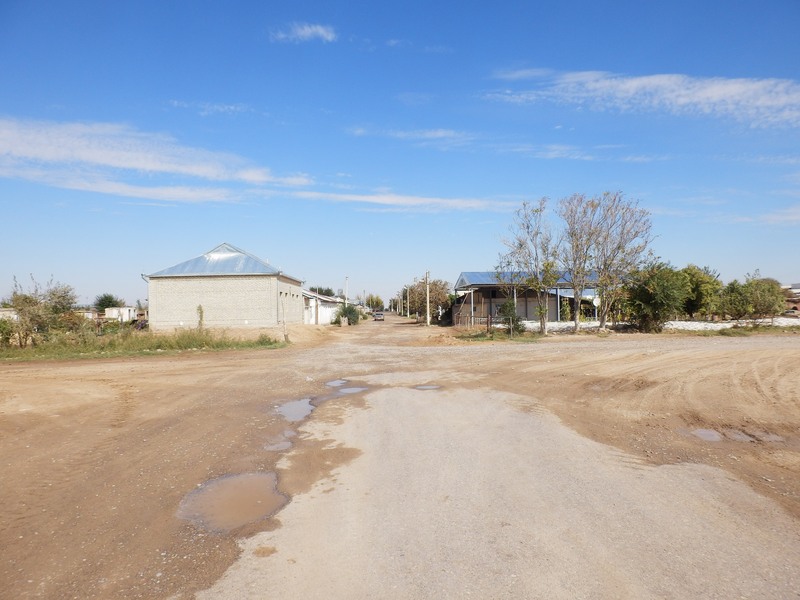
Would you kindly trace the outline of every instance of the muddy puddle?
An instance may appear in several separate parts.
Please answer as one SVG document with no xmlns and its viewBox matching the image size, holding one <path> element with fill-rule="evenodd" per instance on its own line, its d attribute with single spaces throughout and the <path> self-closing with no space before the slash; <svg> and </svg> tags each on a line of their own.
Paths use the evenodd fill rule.
<svg viewBox="0 0 800 600">
<path fill-rule="evenodd" d="M 314 407 L 311 403 L 311 398 L 305 398 L 303 399 L 291 401 L 280 405 L 276 407 L 276 411 L 288 421 L 292 422 L 301 421 L 310 414 Z"/>
<path fill-rule="evenodd" d="M 177 516 L 192 523 L 199 528 L 216 533 L 226 533 L 248 524 L 270 517 L 288 503 L 289 498 L 277 490 L 277 476 L 273 471 L 263 473 L 249 473 L 225 476 L 210 480 L 202 484 L 195 490 L 185 496 L 179 507 Z"/>
<path fill-rule="evenodd" d="M 349 380 L 338 379 L 325 383 L 326 386 L 336 390 L 328 394 L 317 397 L 286 401 L 282 403 L 274 405 L 274 410 L 289 422 L 294 423 L 301 421 L 308 417 L 314 409 L 329 400 L 342 396 L 356 394 L 368 391 L 369 387 L 355 386 L 348 386 Z"/>
<path fill-rule="evenodd" d="M 188 521 L 198 528 L 215 533 L 227 533 L 244 526 L 273 516 L 289 502 L 289 497 L 279 491 L 277 476 L 273 471 L 227 475 L 204 482 L 184 497 L 177 511 L 178 518 Z M 272 410 L 289 423 L 296 424 L 307 418 L 317 406 L 328 400 L 367 391 L 368 387 L 348 387 L 348 380 L 334 380 L 325 385 L 336 390 L 324 396 L 286 401 L 272 406 Z M 269 452 L 282 452 L 290 449 L 297 434 L 295 430 L 287 428 L 281 433 L 266 439 L 262 450 Z"/>
<path fill-rule="evenodd" d="M 297 435 L 293 430 L 288 429 L 279 434 L 279 435 L 268 438 L 267 442 L 264 447 L 264 450 L 272 452 L 284 451 L 289 449 L 292 445 L 291 439 Z"/>
<path fill-rule="evenodd" d="M 217 533 L 227 533 L 244 526 L 273 516 L 289 502 L 290 498 L 278 490 L 277 474 L 271 472 L 263 472 L 225 475 L 205 482 L 184 497 L 177 511 L 177 516 L 206 531 Z M 329 400 L 369 391 L 369 387 L 349 385 L 349 380 L 338 379 L 325 383 L 326 387 L 333 389 L 330 393 L 317 397 L 284 401 L 272 405 L 272 410 L 293 426 L 310 416 L 316 407 Z M 282 452 L 290 450 L 297 433 L 295 429 L 287 427 L 284 431 L 265 440 L 263 450 L 269 452 Z M 431 390 L 440 389 L 438 385 L 427 384 L 414 386 L 416 390 Z"/>
</svg>

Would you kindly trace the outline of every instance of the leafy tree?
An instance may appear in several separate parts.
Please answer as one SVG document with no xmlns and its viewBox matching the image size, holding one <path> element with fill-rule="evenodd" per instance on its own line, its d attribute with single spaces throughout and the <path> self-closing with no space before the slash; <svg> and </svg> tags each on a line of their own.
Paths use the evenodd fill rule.
<svg viewBox="0 0 800 600">
<path fill-rule="evenodd" d="M 446 312 L 451 306 L 450 284 L 444 280 L 434 279 L 428 281 L 429 290 L 426 294 L 426 288 L 425 279 L 423 278 L 409 285 L 405 286 L 398 296 L 403 298 L 407 304 L 404 308 L 408 310 L 410 314 L 426 314 L 427 306 L 427 297 L 429 297 L 432 317 L 436 318 L 440 308 L 442 313 Z"/>
<path fill-rule="evenodd" d="M 18 318 L 12 324 L 20 347 L 25 347 L 30 343 L 35 345 L 40 337 L 46 337 L 52 329 L 58 329 L 61 322 L 62 326 L 73 321 L 69 317 L 77 302 L 77 297 L 72 287 L 65 284 L 49 282 L 44 289 L 31 276 L 31 287 L 25 291 L 14 277 L 14 288 L 9 303 L 15 310 Z"/>
<path fill-rule="evenodd" d="M 125 307 L 125 300 L 115 296 L 110 293 L 104 293 L 99 295 L 95 298 L 93 306 L 98 312 L 102 312 L 107 308 Z"/>
<path fill-rule="evenodd" d="M 723 287 L 721 295 L 719 308 L 722 313 L 737 321 L 752 313 L 752 308 L 750 294 L 744 284 L 735 279 Z"/>
<path fill-rule="evenodd" d="M 572 315 L 570 303 L 568 298 L 561 298 L 561 310 L 560 312 L 561 316 L 561 320 L 566 322 L 572 320 Z"/>
<path fill-rule="evenodd" d="M 498 281 L 506 280 L 514 287 L 512 292 L 519 288 L 532 290 L 536 298 L 540 332 L 546 336 L 547 330 L 549 299 L 549 290 L 558 282 L 557 255 L 557 248 L 546 219 L 547 198 L 541 198 L 536 205 L 525 201 L 516 212 L 514 220 L 510 229 L 511 237 L 503 242 L 508 251 L 501 255 L 498 270 Z"/>
<path fill-rule="evenodd" d="M 357 325 L 360 321 L 360 314 L 358 308 L 352 304 L 345 305 L 343 304 L 339 306 L 333 321 L 334 324 L 341 325 L 344 318 L 346 318 L 349 325 Z"/>
<path fill-rule="evenodd" d="M 664 324 L 682 310 L 684 303 L 690 292 L 689 280 L 685 273 L 677 270 L 665 263 L 658 262 L 633 273 L 625 287 L 627 294 L 627 300 L 632 322 L 643 332 L 661 332 Z"/>
<path fill-rule="evenodd" d="M 373 310 L 382 310 L 384 307 L 384 303 L 381 297 L 373 294 L 368 294 L 366 298 L 366 306 Z"/>
<path fill-rule="evenodd" d="M 336 295 L 332 288 L 328 287 L 322 287 L 314 286 L 308 289 L 313 292 L 322 295 L 333 297 Z"/>
<path fill-rule="evenodd" d="M 0 318 L 0 348 L 10 347 L 11 339 L 14 334 L 14 326 L 13 321 L 5 318 Z"/>
<path fill-rule="evenodd" d="M 516 305 L 514 298 L 507 298 L 505 302 L 498 308 L 498 315 L 505 320 L 507 324 L 506 327 L 510 335 L 514 333 L 520 334 L 525 331 L 525 327 L 520 316 L 517 314 Z"/>
<path fill-rule="evenodd" d="M 582 194 L 575 194 L 560 201 L 558 213 L 564 222 L 564 229 L 562 239 L 559 245 L 559 261 L 563 271 L 563 276 L 570 284 L 573 290 L 576 303 L 574 317 L 574 330 L 578 332 L 580 325 L 580 314 L 579 305 L 589 279 L 592 273 L 594 245 L 601 219 L 600 200 L 596 198 L 588 198 Z"/>
<path fill-rule="evenodd" d="M 690 292 L 683 306 L 684 312 L 692 319 L 699 314 L 706 316 L 712 315 L 718 308 L 723 287 L 717 272 L 706 266 L 701 268 L 691 263 L 681 271 L 689 278 Z"/>
<path fill-rule="evenodd" d="M 745 287 L 749 296 L 752 309 L 752 313 L 755 318 L 760 318 L 773 317 L 783 312 L 785 304 L 784 293 L 780 284 L 777 280 L 770 278 L 761 278 L 758 270 L 753 274 L 748 274 Z"/>
<path fill-rule="evenodd" d="M 597 278 L 597 289 L 600 301 L 598 312 L 600 329 L 605 327 L 612 306 L 623 298 L 622 284 L 629 273 L 639 268 L 648 257 L 648 248 L 652 240 L 649 211 L 638 207 L 638 201 L 626 200 L 621 192 L 604 193 L 602 197 L 593 200 L 598 203 L 599 213 L 595 227 L 590 258 Z M 590 227 L 591 223 L 587 222 L 585 226 Z"/>
</svg>

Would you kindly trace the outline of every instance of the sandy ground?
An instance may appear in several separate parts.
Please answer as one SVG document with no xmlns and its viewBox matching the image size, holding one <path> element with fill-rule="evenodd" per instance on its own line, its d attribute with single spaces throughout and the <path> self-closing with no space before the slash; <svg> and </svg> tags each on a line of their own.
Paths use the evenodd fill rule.
<svg viewBox="0 0 800 600">
<path fill-rule="evenodd" d="M 664 335 L 558 336 L 536 343 L 460 342 L 451 330 L 419 327 L 389 316 L 386 322 L 366 322 L 357 327 L 292 329 L 292 345 L 284 349 L 105 360 L 0 365 L 0 502 L 0 597 L 5 598 L 739 598 L 800 598 L 800 335 L 789 334 L 735 338 Z"/>
</svg>

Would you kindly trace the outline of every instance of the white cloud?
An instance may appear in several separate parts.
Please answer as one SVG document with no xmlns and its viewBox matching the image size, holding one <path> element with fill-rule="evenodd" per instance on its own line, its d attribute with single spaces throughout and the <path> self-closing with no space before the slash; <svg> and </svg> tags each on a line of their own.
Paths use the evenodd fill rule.
<svg viewBox="0 0 800 600">
<path fill-rule="evenodd" d="M 547 101 L 584 105 L 597 110 L 642 111 L 662 111 L 674 114 L 705 115 L 735 119 L 759 127 L 777 126 L 788 127 L 800 127 L 800 84 L 792 80 L 778 79 L 704 78 L 675 74 L 661 74 L 633 77 L 597 71 L 565 73 L 547 78 L 540 87 L 532 90 L 508 90 L 492 93 L 489 97 L 507 102 L 523 104 Z M 497 73 L 496 78 L 512 81 L 548 76 L 548 72 L 536 69 Z"/>
<path fill-rule="evenodd" d="M 553 74 L 553 71 L 549 69 L 535 68 L 524 68 L 520 69 L 513 69 L 499 70 L 494 73 L 494 77 L 501 80 L 514 81 L 532 79 L 536 79 L 549 76 Z"/>
<path fill-rule="evenodd" d="M 61 123 L 0 119 L 0 176 L 28 180 L 52 186 L 151 199 L 169 199 L 183 201 L 230 201 L 233 192 L 218 187 L 207 188 L 200 185 L 163 185 L 161 181 L 148 185 L 125 183 L 131 179 L 144 178 L 149 182 L 161 178 L 246 185 L 298 186 L 311 183 L 310 177 L 302 174 L 279 177 L 273 176 L 269 169 L 252 165 L 236 155 L 183 146 L 168 135 L 138 131 L 126 125 L 110 123 Z"/>
<path fill-rule="evenodd" d="M 445 198 L 402 195 L 383 190 L 370 193 L 340 193 L 297 189 L 315 183 L 309 175 L 301 173 L 276 178 L 267 168 L 253 165 L 235 155 L 182 146 L 170 136 L 138 131 L 126 125 L 110 123 L 61 123 L 0 119 L 0 177 L 25 180 L 63 189 L 71 189 L 121 197 L 172 203 L 236 202 L 245 197 L 293 198 L 372 205 L 389 210 L 416 210 L 421 211 L 460 210 L 511 210 L 513 205 L 506 202 L 468 198 Z M 402 138 L 437 142 L 460 138 L 460 133 L 444 129 L 395 132 Z"/>
<path fill-rule="evenodd" d="M 116 181 L 92 180 L 76 180 L 72 182 L 67 181 L 63 182 L 61 187 L 72 189 L 125 197 L 171 202 L 190 203 L 225 202 L 236 202 L 236 197 L 226 188 L 208 188 L 185 186 L 139 186 Z"/>
<path fill-rule="evenodd" d="M 313 191 L 295 191 L 290 194 L 301 199 L 340 202 L 360 203 L 375 205 L 387 208 L 437 211 L 448 210 L 475 210 L 508 211 L 516 207 L 515 203 L 498 201 L 466 198 L 445 198 L 403 195 L 384 191 L 369 194 L 349 193 L 337 193 Z"/>
<path fill-rule="evenodd" d="M 470 139 L 470 135 L 450 129 L 439 128 L 440 129 L 410 130 L 395 130 L 388 132 L 388 136 L 400 139 L 418 141 L 448 141 L 453 142 L 466 141 Z"/>
<path fill-rule="evenodd" d="M 763 215 L 760 220 L 766 223 L 781 225 L 796 225 L 800 224 L 800 203 L 783 209 L 777 210 Z"/>
<path fill-rule="evenodd" d="M 298 43 L 319 40 L 325 43 L 333 42 L 337 40 L 337 35 L 333 27 L 324 25 L 305 23 L 292 23 L 288 30 L 284 30 L 273 32 L 270 37 L 273 42 L 285 42 Z"/>
<path fill-rule="evenodd" d="M 394 130 L 372 131 L 362 127 L 354 127 L 348 130 L 350 134 L 358 137 L 369 136 L 381 136 L 400 140 L 413 142 L 420 145 L 427 146 L 434 146 L 443 149 L 466 145 L 474 139 L 472 135 L 468 133 L 445 128 L 409 130 Z"/>
<path fill-rule="evenodd" d="M 219 114 L 229 115 L 252 112 L 252 108 L 246 104 L 238 103 L 227 104 L 223 103 L 197 102 L 190 102 L 175 100 L 169 101 L 169 105 L 175 108 L 195 110 L 201 116 L 211 116 Z"/>
</svg>

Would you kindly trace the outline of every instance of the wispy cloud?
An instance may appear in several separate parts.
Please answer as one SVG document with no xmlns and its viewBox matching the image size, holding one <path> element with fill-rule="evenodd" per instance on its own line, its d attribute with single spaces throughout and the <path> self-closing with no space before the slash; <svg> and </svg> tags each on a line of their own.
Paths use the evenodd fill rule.
<svg viewBox="0 0 800 600">
<path fill-rule="evenodd" d="M 509 69 L 499 70 L 494 73 L 494 78 L 509 81 L 516 81 L 541 78 L 550 76 L 554 73 L 551 69 L 536 68 L 523 68 L 519 69 Z"/>
<path fill-rule="evenodd" d="M 392 130 L 387 132 L 387 136 L 397 139 L 427 144 L 445 145 L 449 146 L 466 144 L 474 138 L 469 133 L 443 128 L 436 129 L 408 130 Z"/>
<path fill-rule="evenodd" d="M 168 135 L 138 131 L 126 125 L 110 123 L 61 123 L 0 119 L 0 176 L 28 180 L 53 186 L 140 198 L 199 202 L 231 200 L 231 190 L 205 187 L 205 181 L 238 185 L 257 185 L 295 186 L 311 184 L 310 178 L 304 175 L 274 176 L 269 169 L 255 165 L 236 155 L 183 146 Z M 196 183 L 187 185 L 164 184 L 159 178 L 168 180 L 183 179 Z M 135 179 L 154 181 L 150 186 L 130 182 Z"/>
<path fill-rule="evenodd" d="M 598 71 L 575 72 L 556 74 L 538 68 L 495 72 L 495 78 L 508 81 L 539 80 L 539 85 L 531 90 L 506 90 L 490 93 L 488 97 L 510 103 L 525 104 L 546 101 L 583 105 L 597 110 L 638 111 L 661 111 L 674 114 L 703 115 L 734 119 L 758 127 L 800 127 L 800 83 L 787 79 L 701 78 L 678 74 L 661 74 L 633 77 Z"/>
<path fill-rule="evenodd" d="M 195 111 L 201 116 L 226 115 L 231 115 L 252 112 L 252 108 L 246 104 L 238 103 L 221 103 L 199 102 L 189 102 L 177 100 L 173 100 L 168 103 L 174 108 L 185 109 Z"/>
<path fill-rule="evenodd" d="M 443 149 L 465 145 L 473 141 L 475 136 L 466 132 L 445 128 L 402 130 L 371 130 L 364 127 L 357 126 L 349 129 L 350 134 L 357 137 L 376 136 L 406 141 L 425 146 L 435 146 Z"/>
<path fill-rule="evenodd" d="M 270 33 L 270 38 L 272 42 L 295 43 L 300 43 L 314 41 L 321 41 L 325 43 L 333 42 L 337 40 L 337 34 L 333 27 L 326 25 L 297 22 L 292 24 L 286 29 L 277 31 Z"/>
<path fill-rule="evenodd" d="M 58 188 L 84 191 L 118 197 L 165 203 L 188 203 L 235 202 L 257 198 L 292 198 L 367 205 L 385 210 L 449 211 L 505 211 L 513 208 L 510 203 L 488 199 L 428 197 L 398 194 L 390 191 L 349 192 L 343 193 L 300 188 L 318 187 L 312 177 L 303 173 L 279 177 L 272 174 L 269 169 L 251 164 L 240 156 L 184 146 L 168 135 L 139 131 L 127 125 L 108 123 L 59 123 L 39 121 L 0 119 L 0 177 L 25 180 Z M 447 130 L 420 130 L 412 132 L 395 132 L 401 139 L 426 140 L 447 140 L 459 137 L 458 133 Z"/>
<path fill-rule="evenodd" d="M 795 205 L 766 213 L 759 219 L 766 223 L 780 225 L 791 225 L 795 226 L 800 224 L 800 204 L 795 204 Z"/>
<path fill-rule="evenodd" d="M 303 199 L 368 204 L 386 208 L 437 211 L 465 210 L 472 211 L 509 211 L 516 207 L 516 203 L 502 201 L 468 198 L 449 198 L 418 196 L 396 194 L 389 191 L 362 194 L 356 193 L 340 193 L 298 190 L 291 192 L 292 196 Z"/>
</svg>

